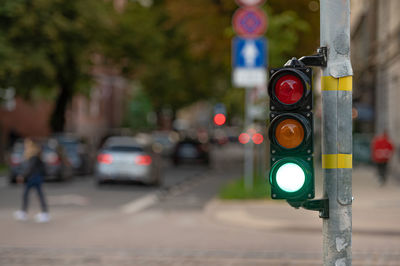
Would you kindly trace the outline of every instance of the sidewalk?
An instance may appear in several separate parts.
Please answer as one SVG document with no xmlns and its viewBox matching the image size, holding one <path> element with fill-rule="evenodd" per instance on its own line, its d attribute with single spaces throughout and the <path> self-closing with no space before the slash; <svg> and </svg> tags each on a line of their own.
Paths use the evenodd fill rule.
<svg viewBox="0 0 400 266">
<path fill-rule="evenodd" d="M 353 194 L 354 198 L 353 207 L 353 244 L 357 244 L 357 250 L 364 250 L 379 247 L 384 248 L 387 244 L 392 243 L 391 249 L 400 252 L 400 183 L 391 176 L 385 186 L 380 187 L 375 176 L 376 171 L 374 167 L 364 166 L 353 169 Z M 273 201 L 268 199 L 263 201 L 227 201 L 215 200 L 208 204 L 205 211 L 208 216 L 216 222 L 235 226 L 251 228 L 259 230 L 277 231 L 306 232 L 313 232 L 317 233 L 322 232 L 322 220 L 318 216 L 318 212 L 292 208 L 284 201 Z M 320 177 L 316 182 L 316 198 L 320 198 L 322 194 L 322 180 L 321 175 L 316 175 Z"/>
</svg>

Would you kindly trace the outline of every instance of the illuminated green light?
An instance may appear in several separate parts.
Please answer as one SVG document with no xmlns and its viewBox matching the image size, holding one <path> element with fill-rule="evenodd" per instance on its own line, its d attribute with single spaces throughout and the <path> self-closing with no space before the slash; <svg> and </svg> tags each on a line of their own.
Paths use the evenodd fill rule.
<svg viewBox="0 0 400 266">
<path fill-rule="evenodd" d="M 298 165 L 294 163 L 286 163 L 282 165 L 281 165 L 277 171 L 276 174 L 276 182 L 279 187 L 286 192 L 296 192 L 302 188 L 305 182 L 305 174 L 303 169 Z"/>
</svg>

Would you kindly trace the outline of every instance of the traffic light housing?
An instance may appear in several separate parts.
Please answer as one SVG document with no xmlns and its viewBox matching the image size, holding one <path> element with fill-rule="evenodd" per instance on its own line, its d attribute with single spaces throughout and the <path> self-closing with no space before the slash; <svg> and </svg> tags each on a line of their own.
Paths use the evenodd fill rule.
<svg viewBox="0 0 400 266">
<path fill-rule="evenodd" d="M 312 83 L 312 68 L 307 67 L 295 58 L 287 62 L 284 67 L 270 70 L 270 78 L 268 86 L 268 91 L 270 98 L 270 125 L 268 134 L 270 139 L 270 160 L 271 166 L 269 174 L 269 179 L 271 186 L 271 197 L 274 199 L 284 199 L 294 202 L 301 202 L 314 198 L 315 194 L 314 183 L 313 150 L 313 117 L 312 108 L 313 104 Z"/>
</svg>

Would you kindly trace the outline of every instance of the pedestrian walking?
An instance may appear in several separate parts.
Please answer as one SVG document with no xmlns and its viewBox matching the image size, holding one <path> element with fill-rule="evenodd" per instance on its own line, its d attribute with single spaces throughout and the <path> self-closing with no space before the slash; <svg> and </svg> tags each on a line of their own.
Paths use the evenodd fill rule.
<svg viewBox="0 0 400 266">
<path fill-rule="evenodd" d="M 394 151 L 394 147 L 386 131 L 383 134 L 375 136 L 372 141 L 372 146 L 371 144 L 372 152 L 372 160 L 377 166 L 378 173 L 380 185 L 384 185 L 387 180 L 387 172 L 388 164 L 392 156 Z"/>
<path fill-rule="evenodd" d="M 34 217 L 37 222 L 47 222 L 51 219 L 48 213 L 48 208 L 43 191 L 42 186 L 43 181 L 45 173 L 45 166 L 41 159 L 41 149 L 39 145 L 34 142 L 30 139 L 26 139 L 24 142 L 24 169 L 23 174 L 17 177 L 17 183 L 25 183 L 22 201 L 22 208 L 15 213 L 15 218 L 18 220 L 26 220 L 29 202 L 29 193 L 31 189 L 35 189 L 39 197 L 40 204 L 41 208 L 41 212 Z"/>
</svg>

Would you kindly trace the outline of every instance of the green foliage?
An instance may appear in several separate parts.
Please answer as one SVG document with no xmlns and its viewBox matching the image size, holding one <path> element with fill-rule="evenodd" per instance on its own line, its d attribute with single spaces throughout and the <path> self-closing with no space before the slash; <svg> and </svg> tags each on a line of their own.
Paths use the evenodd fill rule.
<svg viewBox="0 0 400 266">
<path fill-rule="evenodd" d="M 134 95 L 134 96 L 128 105 L 128 111 L 125 115 L 125 126 L 126 126 L 136 131 L 144 131 L 152 128 L 153 126 L 148 119 L 149 115 L 153 112 L 152 107 L 151 101 L 147 95 L 141 90 L 138 90 Z"/>
<path fill-rule="evenodd" d="M 300 20 L 307 23 L 309 25 L 306 31 L 301 30 L 297 35 L 298 39 L 297 43 L 291 54 L 298 57 L 305 55 L 309 55 L 314 54 L 319 46 L 319 41 L 320 27 L 319 23 L 320 19 L 319 14 L 319 1 L 315 0 L 268 0 L 267 5 L 269 7 L 272 14 L 280 14 L 284 13 L 288 11 L 295 13 L 296 17 Z"/>
<path fill-rule="evenodd" d="M 90 0 L 3 0 L 0 9 L 0 87 L 13 86 L 19 95 L 29 98 L 34 92 L 39 91 L 48 94 L 54 91 L 59 91 L 52 119 L 52 126 L 55 131 L 62 130 L 65 119 L 65 110 L 73 95 L 78 91 L 89 88 L 91 64 L 91 57 L 95 51 L 99 51 L 98 33 L 105 29 L 108 15 L 108 5 L 104 1 Z"/>
<path fill-rule="evenodd" d="M 6 173 L 8 170 L 8 166 L 4 164 L 0 164 L 0 174 L 6 174 Z"/>
<path fill-rule="evenodd" d="M 104 26 L 102 22 L 105 16 L 105 7 L 98 4 L 96 0 L 89 0 L 85 1 L 73 0 L 66 1 L 62 0 L 4 0 L 0 9 L 0 57 L 2 64 L 0 64 L 0 86 L 14 86 L 20 94 L 29 95 L 34 89 L 53 89 L 61 86 L 63 81 L 72 83 L 75 90 L 79 88 L 78 84 L 88 79 L 88 68 L 90 52 L 94 49 L 93 43 L 96 38 L 96 32 Z"/>
<path fill-rule="evenodd" d="M 249 190 L 245 189 L 244 177 L 237 180 L 233 181 L 229 183 L 220 190 L 219 194 L 219 198 L 228 200 L 239 199 L 270 199 L 270 186 L 268 182 L 264 177 L 256 176 L 254 179 L 253 188 Z"/>
<path fill-rule="evenodd" d="M 310 26 L 307 21 L 300 19 L 298 15 L 293 11 L 287 11 L 277 14 L 270 14 L 270 22 L 269 29 L 267 35 L 269 38 L 269 62 L 271 67 L 279 67 L 283 65 L 287 60 L 294 56 L 301 57 L 302 55 L 297 53 L 296 48 L 299 43 L 300 35 L 309 31 L 310 31 Z"/>
</svg>

